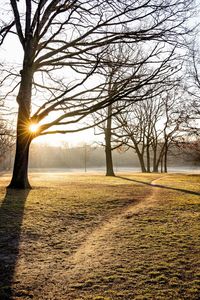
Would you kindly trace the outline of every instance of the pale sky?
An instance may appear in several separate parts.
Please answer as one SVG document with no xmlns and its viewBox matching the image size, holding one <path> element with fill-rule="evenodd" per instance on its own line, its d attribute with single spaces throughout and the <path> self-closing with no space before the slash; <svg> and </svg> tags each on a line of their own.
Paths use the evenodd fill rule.
<svg viewBox="0 0 200 300">
<path fill-rule="evenodd" d="M 48 144 L 54 146 L 58 146 L 64 143 L 68 143 L 70 147 L 81 144 L 91 144 L 97 141 L 98 142 L 103 140 L 103 136 L 94 136 L 94 129 L 90 129 L 76 133 L 64 134 L 58 134 L 41 136 L 35 139 L 32 143 L 41 143 Z M 3 44 L 0 49 L 0 62 L 6 62 L 7 65 L 15 69 L 14 65 L 20 70 L 23 57 L 23 52 L 18 40 L 16 36 L 10 34 L 6 38 Z M 8 104 L 10 108 L 16 112 L 17 108 L 16 97 L 14 96 L 9 99 Z M 0 6 L 6 1 L 0 0 Z M 15 121 L 12 121 L 13 125 L 14 125 Z"/>
<path fill-rule="evenodd" d="M 58 134 L 49 135 L 37 137 L 34 141 L 34 143 L 43 143 L 48 144 L 52 146 L 62 146 L 63 143 L 68 143 L 69 147 L 70 147 L 82 144 L 92 144 L 98 141 L 102 140 L 102 137 L 96 136 L 93 134 L 94 130 L 92 128 L 91 130 L 87 130 L 80 132 L 76 133 Z"/>
<path fill-rule="evenodd" d="M 95 136 L 94 133 L 94 129 L 90 129 L 90 130 L 78 132 L 79 133 L 61 134 L 51 135 L 47 135 L 36 138 L 34 142 L 37 143 L 45 143 L 54 146 L 62 145 L 62 143 L 68 143 L 70 147 L 71 146 L 74 146 L 80 144 L 91 144 L 95 142 L 99 142 L 103 141 L 103 136 Z M 20 62 L 22 62 L 23 54 L 23 52 L 16 37 L 13 36 L 15 35 L 9 35 L 0 49 L 0 62 L 2 62 L 6 61 L 11 66 L 14 64 L 20 68 Z M 10 102 L 9 100 L 9 105 L 11 108 L 15 107 L 15 112 L 17 107 L 15 98 L 13 97 Z M 0 0 L 0 5 L 4 4 L 5 2 L 6 1 Z"/>
</svg>

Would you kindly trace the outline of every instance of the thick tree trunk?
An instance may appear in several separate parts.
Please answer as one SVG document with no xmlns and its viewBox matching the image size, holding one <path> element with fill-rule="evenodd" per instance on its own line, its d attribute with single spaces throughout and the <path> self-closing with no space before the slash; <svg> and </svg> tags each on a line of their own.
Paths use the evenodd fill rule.
<svg viewBox="0 0 200 300">
<path fill-rule="evenodd" d="M 111 141 L 112 133 L 112 118 L 111 116 L 112 112 L 112 108 L 111 104 L 108 108 L 108 117 L 105 132 L 105 146 L 106 164 L 106 176 L 115 176 L 113 168 L 112 151 Z"/>
<path fill-rule="evenodd" d="M 16 148 L 15 159 L 14 163 L 13 174 L 12 179 L 8 187 L 8 188 L 19 189 L 30 189 L 31 187 L 29 183 L 28 176 L 28 167 L 29 149 L 31 141 L 30 135 L 27 133 L 27 129 L 19 117 L 18 120 L 17 127 Z"/>
<path fill-rule="evenodd" d="M 19 92 L 17 98 L 17 102 L 19 106 L 18 113 L 17 127 L 16 148 L 15 159 L 12 179 L 10 184 L 7 188 L 24 189 L 30 189 L 31 187 L 28 180 L 28 167 L 29 149 L 31 141 L 34 136 L 29 132 L 31 109 L 31 101 L 32 91 L 33 75 L 35 70 L 34 61 L 35 53 L 37 50 L 38 39 L 33 38 L 31 27 L 27 25 L 30 20 L 26 20 L 26 26 L 27 24 L 25 39 L 23 43 L 24 54 L 22 71 L 20 71 L 21 77 Z"/>
<path fill-rule="evenodd" d="M 30 143 L 28 143 L 25 141 L 22 143 L 18 141 L 17 140 L 17 144 L 16 153 L 14 166 L 12 179 L 8 187 L 8 188 L 17 189 L 30 189 L 31 187 L 29 183 L 28 176 L 28 163 L 29 149 Z"/>
<path fill-rule="evenodd" d="M 8 187 L 8 188 L 19 189 L 30 189 L 31 187 L 28 180 L 28 165 L 29 149 L 32 138 L 30 131 L 29 133 L 30 117 L 31 96 L 32 84 L 32 80 L 33 76 L 32 69 L 29 65 L 28 67 L 24 66 L 24 68 L 21 72 L 21 77 L 22 75 L 21 82 L 19 92 L 17 99 L 18 104 L 19 104 L 17 125 L 16 148 L 15 159 L 12 179 Z"/>
</svg>

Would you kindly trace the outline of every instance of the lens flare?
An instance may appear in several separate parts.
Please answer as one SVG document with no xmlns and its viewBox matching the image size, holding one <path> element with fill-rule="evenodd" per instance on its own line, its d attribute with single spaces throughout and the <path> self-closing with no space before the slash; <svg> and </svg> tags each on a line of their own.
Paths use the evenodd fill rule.
<svg viewBox="0 0 200 300">
<path fill-rule="evenodd" d="M 36 133 L 39 129 L 40 126 L 38 125 L 40 124 L 34 123 L 29 125 L 29 129 L 31 133 Z"/>
</svg>

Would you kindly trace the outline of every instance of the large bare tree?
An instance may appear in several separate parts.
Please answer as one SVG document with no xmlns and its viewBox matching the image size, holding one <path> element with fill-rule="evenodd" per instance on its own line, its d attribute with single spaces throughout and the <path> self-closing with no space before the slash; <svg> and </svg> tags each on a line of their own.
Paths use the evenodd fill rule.
<svg viewBox="0 0 200 300">
<path fill-rule="evenodd" d="M 9 73 L 5 75 L 5 81 L 14 76 L 15 80 L 11 89 L 13 93 L 17 93 L 18 114 L 17 127 L 16 153 L 12 179 L 9 188 L 30 188 L 27 172 L 30 142 L 38 135 L 62 133 L 84 129 L 76 126 L 72 129 L 66 126 L 76 123 L 95 111 L 119 100 L 131 93 L 133 89 L 137 90 L 152 78 L 157 75 L 172 55 L 174 44 L 183 42 L 182 37 L 191 30 L 187 28 L 187 20 L 191 12 L 193 0 L 157 0 L 114 0 L 110 1 L 104 0 L 29 0 L 23 1 L 12 0 L 8 1 L 1 1 L 1 23 L 0 27 L 1 45 L 10 34 L 14 34 L 13 42 L 17 38 L 21 46 L 23 53 L 20 70 L 16 68 Z M 102 92 L 102 88 L 105 84 L 101 78 L 100 66 L 105 63 L 104 52 L 109 44 L 124 43 L 131 45 L 143 47 L 145 54 L 142 61 L 138 62 L 138 67 L 144 64 L 147 58 L 151 57 L 151 61 L 154 66 L 154 71 L 143 79 L 137 86 L 127 87 L 112 97 L 107 96 Z M 30 124 L 38 126 L 37 131 L 31 133 Z"/>
</svg>

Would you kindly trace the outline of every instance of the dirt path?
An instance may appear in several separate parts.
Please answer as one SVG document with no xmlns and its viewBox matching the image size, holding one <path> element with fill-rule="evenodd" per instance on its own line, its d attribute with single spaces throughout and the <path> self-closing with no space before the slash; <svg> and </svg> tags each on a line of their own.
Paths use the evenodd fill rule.
<svg viewBox="0 0 200 300">
<path fill-rule="evenodd" d="M 132 205 L 125 209 L 118 215 L 113 217 L 104 223 L 92 232 L 84 242 L 78 249 L 71 257 L 71 261 L 72 267 L 67 273 L 68 279 L 72 278 L 74 279 L 89 272 L 94 268 L 98 268 L 104 259 L 105 252 L 109 253 L 109 249 L 113 247 L 106 242 L 110 240 L 109 237 L 114 232 L 116 232 L 123 222 L 124 218 L 131 218 L 135 214 L 137 214 L 142 211 L 150 208 L 155 205 L 157 201 L 156 196 L 158 190 L 157 188 L 153 190 L 151 195 L 143 201 L 137 204 Z M 152 181 L 150 185 L 155 185 L 162 177 Z M 106 251 L 104 250 L 106 246 Z"/>
<path fill-rule="evenodd" d="M 66 297 L 63 295 L 66 295 L 71 286 L 75 285 L 82 278 L 86 278 L 90 276 L 90 274 L 97 270 L 103 265 L 107 264 L 112 254 L 115 250 L 113 242 L 113 235 L 123 226 L 124 220 L 130 218 L 134 215 L 136 215 L 156 205 L 157 202 L 156 195 L 160 188 L 152 188 L 152 192 L 150 196 L 138 203 L 123 209 L 120 214 L 109 219 L 96 228 L 80 246 L 75 253 L 74 253 L 64 261 L 62 263 L 63 269 L 51 275 L 53 275 L 52 281 L 53 285 L 49 284 L 43 291 L 45 296 L 41 299 L 76 299 L 74 298 Z M 158 182 L 162 177 L 152 181 L 151 184 L 152 186 Z M 55 295 L 51 298 L 52 293 Z"/>
</svg>

